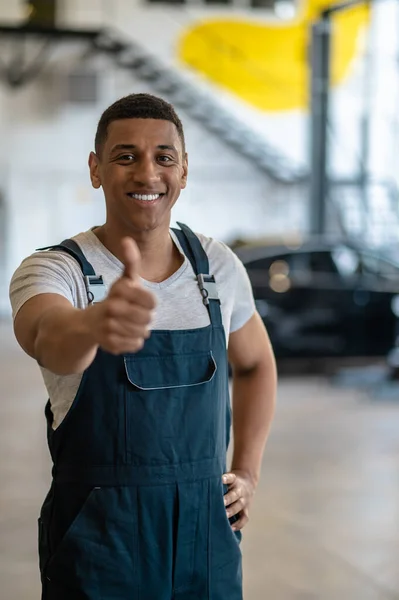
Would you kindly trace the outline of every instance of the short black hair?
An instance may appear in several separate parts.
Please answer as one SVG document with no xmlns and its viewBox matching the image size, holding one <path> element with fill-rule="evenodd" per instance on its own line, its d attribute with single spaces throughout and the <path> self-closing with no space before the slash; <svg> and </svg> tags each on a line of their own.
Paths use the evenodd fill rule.
<svg viewBox="0 0 399 600">
<path fill-rule="evenodd" d="M 102 148 L 107 138 L 108 128 L 111 122 L 123 119 L 153 119 L 166 120 L 172 122 L 176 127 L 182 143 L 183 153 L 185 155 L 185 141 L 183 127 L 182 123 L 173 106 L 161 98 L 145 93 L 136 93 L 123 97 L 115 102 L 103 112 L 98 124 L 95 139 L 95 150 L 97 155 L 101 155 Z"/>
</svg>

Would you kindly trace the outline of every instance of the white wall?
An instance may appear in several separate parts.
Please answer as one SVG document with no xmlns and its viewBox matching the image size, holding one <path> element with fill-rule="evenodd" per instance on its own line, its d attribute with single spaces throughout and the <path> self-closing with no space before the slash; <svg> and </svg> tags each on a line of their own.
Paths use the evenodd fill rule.
<svg viewBox="0 0 399 600">
<path fill-rule="evenodd" d="M 152 91 L 125 72 L 116 70 L 107 59 L 96 59 L 91 65 L 101 72 L 101 92 L 98 104 L 90 107 L 74 106 L 63 101 L 64 74 L 81 63 L 83 47 L 76 46 L 59 48 L 41 77 L 27 87 L 12 92 L 0 82 L 0 191 L 5 194 L 9 219 L 7 226 L 9 244 L 6 257 L 5 278 L 7 282 L 20 261 L 38 246 L 52 243 L 102 221 L 105 215 L 101 193 L 91 189 L 86 165 L 88 153 L 92 148 L 96 123 L 103 109 L 119 96 L 136 91 Z M 307 226 L 307 203 L 297 190 L 273 186 L 246 162 L 182 114 L 190 159 L 190 182 L 174 211 L 174 219 L 185 221 L 196 229 L 222 239 L 230 239 L 236 235 L 264 235 L 271 233 L 304 230 Z M 167 64 L 176 66 L 174 40 L 183 23 L 198 16 L 203 9 L 177 7 L 173 9 L 151 7 L 144 9 L 140 0 L 65 0 L 60 15 L 60 25 L 78 27 L 98 27 L 105 23 L 117 26 L 125 35 L 141 42 L 149 51 L 157 53 Z M 218 100 L 295 160 L 306 161 L 306 115 L 294 112 L 277 115 L 262 114 L 183 70 L 183 74 L 212 93 L 217 93 Z M 360 104 L 349 83 L 336 94 L 334 116 L 340 139 L 334 148 L 335 165 L 340 172 L 352 172 L 356 153 L 354 115 L 358 121 Z M 392 173 L 396 166 L 386 158 L 390 129 L 385 124 L 388 109 L 392 114 L 396 109 L 392 97 L 392 70 L 384 68 L 381 58 L 378 71 L 381 85 L 375 99 L 382 120 L 376 129 L 373 147 L 373 163 L 377 172 Z M 380 57 L 395 46 L 395 30 L 388 26 L 396 15 L 393 2 L 387 0 L 378 8 L 379 14 L 376 48 L 380 44 Z M 21 19 L 21 4 L 16 0 L 0 0 L 0 19 L 11 22 Z M 0 285 L 0 312 L 9 309 L 3 274 L 3 290 Z"/>
<path fill-rule="evenodd" d="M 24 17 L 25 13 L 25 8 L 24 4 L 22 0 L 0 0 L 0 17 L 3 23 L 17 23 L 22 21 Z"/>
<path fill-rule="evenodd" d="M 61 25 L 76 27 L 107 26 L 114 27 L 128 39 L 132 38 L 139 43 L 149 52 L 155 54 L 166 66 L 179 68 L 182 75 L 190 81 L 194 81 L 201 89 L 217 97 L 219 104 L 237 116 L 259 134 L 263 133 L 268 140 L 286 156 L 296 163 L 303 164 L 306 159 L 306 134 L 307 122 L 301 111 L 292 111 L 283 115 L 274 114 L 270 115 L 249 106 L 243 101 L 196 74 L 179 63 L 176 50 L 177 40 L 186 27 L 205 17 L 222 17 L 227 15 L 233 18 L 245 18 L 250 20 L 270 22 L 277 20 L 269 10 L 256 9 L 256 18 L 252 12 L 239 7 L 207 6 L 199 0 L 183 5 L 171 6 L 146 4 L 145 0 L 114 0 L 110 2 L 103 0 L 64 0 L 60 3 L 59 20 Z M 245 5 L 241 0 L 238 4 Z"/>
</svg>

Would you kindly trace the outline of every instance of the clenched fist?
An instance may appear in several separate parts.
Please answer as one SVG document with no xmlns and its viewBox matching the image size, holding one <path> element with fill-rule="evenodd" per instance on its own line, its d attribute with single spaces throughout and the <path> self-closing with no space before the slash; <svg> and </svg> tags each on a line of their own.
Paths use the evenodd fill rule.
<svg viewBox="0 0 399 600">
<path fill-rule="evenodd" d="M 125 268 L 122 277 L 115 282 L 111 288 L 107 297 L 104 301 L 93 306 L 91 310 L 90 329 L 96 342 L 104 350 L 116 355 L 131 352 L 138 352 L 143 346 L 145 341 L 150 335 L 150 325 L 156 304 L 155 296 L 144 288 L 140 282 L 139 273 L 141 259 L 140 252 L 133 238 L 123 238 L 122 243 L 122 260 Z"/>
</svg>

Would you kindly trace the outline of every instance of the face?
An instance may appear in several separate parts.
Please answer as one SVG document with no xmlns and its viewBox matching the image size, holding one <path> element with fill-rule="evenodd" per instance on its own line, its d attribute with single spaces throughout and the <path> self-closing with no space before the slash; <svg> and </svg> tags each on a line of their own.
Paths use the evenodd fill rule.
<svg viewBox="0 0 399 600">
<path fill-rule="evenodd" d="M 172 122 L 153 119 L 124 119 L 111 122 L 108 128 L 108 135 L 100 157 L 91 152 L 89 163 L 92 185 L 96 188 L 103 187 L 107 210 L 107 223 L 125 233 L 133 232 L 137 234 L 161 228 L 169 229 L 171 211 L 187 181 L 187 158 L 183 153 L 182 144 L 176 127 Z"/>
</svg>

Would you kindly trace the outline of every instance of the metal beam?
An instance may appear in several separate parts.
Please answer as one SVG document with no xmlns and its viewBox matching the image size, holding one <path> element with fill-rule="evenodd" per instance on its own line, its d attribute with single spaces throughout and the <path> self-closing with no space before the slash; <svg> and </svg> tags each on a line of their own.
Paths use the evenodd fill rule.
<svg viewBox="0 0 399 600">
<path fill-rule="evenodd" d="M 310 163 L 311 168 L 310 185 L 310 233 L 315 234 L 324 234 L 326 229 L 326 206 L 328 194 L 327 157 L 327 141 L 330 71 L 331 22 L 326 14 L 323 19 L 313 24 L 311 39 L 311 81 L 310 92 L 311 96 L 310 135 Z"/>
<path fill-rule="evenodd" d="M 94 46 L 94 41 L 100 36 L 101 32 L 100 30 L 61 29 L 29 23 L 18 27 L 6 25 L 0 25 L 0 39 L 9 37 L 18 39 L 21 43 L 14 49 L 14 55 L 7 66 L 0 58 L 0 77 L 4 79 L 13 88 L 17 88 L 25 84 L 29 81 L 35 78 L 44 66 L 49 58 L 51 47 L 58 43 L 82 41 Z M 25 40 L 33 38 L 43 42 L 42 47 L 35 57 L 27 56 L 26 48 L 24 44 Z"/>
<path fill-rule="evenodd" d="M 55 40 L 64 39 L 77 40 L 81 39 L 86 40 L 95 40 L 100 33 L 100 30 L 70 29 L 44 27 L 35 25 L 27 25 L 20 27 L 0 25 L 0 35 L 2 34 L 19 37 L 33 37 L 38 36 L 43 38 Z"/>
</svg>

